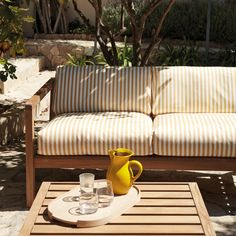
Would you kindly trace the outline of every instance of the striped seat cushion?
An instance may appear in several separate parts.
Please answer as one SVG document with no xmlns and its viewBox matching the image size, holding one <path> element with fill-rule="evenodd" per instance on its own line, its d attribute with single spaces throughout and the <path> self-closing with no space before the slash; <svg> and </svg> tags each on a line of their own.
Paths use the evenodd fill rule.
<svg viewBox="0 0 236 236">
<path fill-rule="evenodd" d="M 184 114 L 177 113 L 173 114 L 165 114 L 157 116 L 154 120 L 154 138 L 153 136 L 154 153 L 158 155 L 179 156 L 209 156 L 232 157 L 236 157 L 236 114 L 232 113 L 182 113 Z"/>
<path fill-rule="evenodd" d="M 153 67 L 153 81 L 152 100 L 153 98 L 152 113 L 155 115 L 169 113 L 195 112 L 199 113 L 204 112 L 216 113 L 221 112 L 236 112 L 236 68 L 224 67 Z"/>
<path fill-rule="evenodd" d="M 70 66 L 59 66 L 56 72 L 55 91 L 52 104 L 52 111 L 57 114 L 75 112 L 92 112 L 115 111 L 122 111 L 139 112 L 147 114 L 151 114 L 151 68 L 147 67 L 107 67 L 91 65 L 93 66 Z"/>
<path fill-rule="evenodd" d="M 150 117 L 142 113 L 128 112 L 103 112 L 99 113 L 69 113 L 60 115 L 48 123 L 49 124 L 38 133 L 38 154 L 47 155 L 82 155 L 86 154 L 93 155 L 107 155 L 109 149 L 112 149 L 122 147 L 128 148 L 134 151 L 135 155 L 147 155 L 152 154 L 152 121 Z"/>
</svg>

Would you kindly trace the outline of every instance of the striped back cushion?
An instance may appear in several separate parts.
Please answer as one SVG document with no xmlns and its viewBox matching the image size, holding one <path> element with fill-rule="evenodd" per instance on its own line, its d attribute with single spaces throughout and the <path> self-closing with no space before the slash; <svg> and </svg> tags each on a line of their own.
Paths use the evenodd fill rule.
<svg viewBox="0 0 236 236">
<path fill-rule="evenodd" d="M 151 68 L 147 67 L 114 67 L 92 66 L 85 66 L 77 67 L 68 65 L 58 67 L 56 72 L 55 91 L 52 104 L 52 109 L 56 114 L 72 112 L 87 112 L 110 111 L 124 111 L 139 112 L 147 114 L 151 114 Z"/>
<path fill-rule="evenodd" d="M 153 102 L 152 111 L 154 115 L 168 113 L 179 113 L 183 112 L 190 113 L 203 113 L 208 112 L 212 113 L 225 112 L 236 112 L 236 68 L 224 67 L 153 67 L 153 90 L 152 96 Z"/>
</svg>

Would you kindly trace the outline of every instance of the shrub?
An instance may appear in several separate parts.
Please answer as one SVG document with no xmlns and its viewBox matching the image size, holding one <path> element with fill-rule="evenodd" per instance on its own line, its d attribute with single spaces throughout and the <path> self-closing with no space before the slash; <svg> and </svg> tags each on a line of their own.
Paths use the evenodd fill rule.
<svg viewBox="0 0 236 236">
<path fill-rule="evenodd" d="M 199 58 L 199 49 L 197 45 L 192 45 L 189 43 L 184 42 L 186 43 L 185 44 L 178 46 L 174 46 L 170 44 L 166 44 L 162 46 L 164 47 L 160 49 L 159 50 L 156 55 L 156 65 L 169 66 L 192 66 L 197 65 L 200 63 Z"/>
<path fill-rule="evenodd" d="M 32 22 L 33 20 L 32 18 L 27 16 L 25 17 L 23 13 L 27 10 L 26 9 L 20 8 L 14 4 L 12 0 L 2 0 L 0 3 L 0 26 L 1 24 L 0 31 L 0 66 L 1 64 L 0 79 L 2 81 L 6 81 L 9 76 L 12 79 L 16 79 L 16 74 L 15 76 L 16 68 L 14 65 L 10 63 L 4 58 L 6 53 L 10 51 L 10 54 L 14 56 L 17 54 L 21 54 L 24 52 L 23 29 L 23 22 Z"/>
<path fill-rule="evenodd" d="M 92 64 L 94 64 L 93 61 L 90 60 L 84 55 L 79 56 L 70 54 L 68 52 L 67 56 L 68 56 L 66 64 L 68 65 L 77 66 L 82 66 Z"/>
<path fill-rule="evenodd" d="M 176 1 L 176 2 L 166 18 L 161 30 L 161 38 L 183 39 L 185 38 L 189 40 L 198 41 L 205 41 L 206 35 L 207 7 L 207 0 L 191 0 L 187 1 Z M 226 43 L 232 43 L 236 41 L 236 29 L 235 25 L 236 19 L 236 5 L 234 2 L 226 4 L 221 1 L 212 1 L 211 25 L 210 40 L 212 41 Z M 120 30 L 120 4 L 110 4 L 105 8 L 103 17 L 104 23 L 108 24 L 114 33 Z M 159 20 L 166 3 L 163 3 L 149 18 L 146 24 L 144 36 L 146 38 L 152 37 L 152 30 Z M 125 25 L 127 28 L 125 35 L 130 35 L 131 32 L 129 19 L 125 13 Z M 135 1 L 135 8 L 137 12 L 141 12 L 143 8 L 142 1 Z"/>
<path fill-rule="evenodd" d="M 218 42 L 231 43 L 235 43 L 236 41 L 236 12 L 236 4 L 231 4 L 223 5 L 218 2 L 217 4 L 217 2 L 213 5 L 212 9 L 211 26 L 211 37 L 212 41 Z"/>
<path fill-rule="evenodd" d="M 132 47 L 128 46 L 126 39 L 126 36 L 124 42 L 124 47 L 118 49 L 118 65 L 121 66 L 128 67 L 132 66 L 133 51 Z M 107 61 L 106 61 L 104 56 L 102 52 L 101 52 L 95 56 L 95 63 L 101 65 L 108 65 Z"/>
<path fill-rule="evenodd" d="M 0 31 L 0 54 L 4 53 L 10 50 L 11 54 L 15 55 L 15 53 L 23 53 L 24 51 L 23 40 L 23 22 L 32 22 L 33 20 L 32 18 L 27 16 L 25 17 L 24 15 L 25 9 L 14 6 L 12 2 L 9 0 L 3 0 L 5 1 L 0 1 L 0 26 L 1 24 Z"/>
<path fill-rule="evenodd" d="M 107 25 L 112 32 L 115 33 L 120 31 L 121 27 L 121 5 L 117 3 L 112 3 L 114 4 L 110 4 L 105 7 L 104 7 L 102 19 L 105 25 Z M 129 19 L 125 10 L 124 11 L 124 18 L 126 30 L 124 33 L 124 35 L 130 36 L 131 34 L 131 28 L 130 24 Z"/>
<path fill-rule="evenodd" d="M 235 67 L 236 65 L 236 43 L 234 46 L 230 47 L 227 48 L 223 50 L 218 52 L 217 55 L 217 60 L 219 63 L 219 65 L 224 66 L 230 66 Z"/>
<path fill-rule="evenodd" d="M 81 22 L 77 19 L 74 20 L 69 23 L 69 33 L 74 34 L 86 34 L 91 33 L 91 31 L 85 24 L 81 24 Z"/>
</svg>

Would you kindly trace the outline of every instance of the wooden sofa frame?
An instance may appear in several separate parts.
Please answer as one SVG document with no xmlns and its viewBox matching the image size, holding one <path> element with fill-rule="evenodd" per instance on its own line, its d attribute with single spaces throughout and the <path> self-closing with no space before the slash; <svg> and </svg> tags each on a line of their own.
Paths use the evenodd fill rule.
<svg viewBox="0 0 236 236">
<path fill-rule="evenodd" d="M 26 102 L 25 108 L 26 136 L 25 134 L 26 146 L 26 203 L 29 208 L 32 204 L 35 196 L 35 170 L 39 168 L 74 168 L 75 166 L 79 168 L 102 168 L 106 169 L 109 163 L 109 159 L 108 156 L 86 156 L 86 158 L 83 156 L 51 156 L 37 155 L 36 149 L 34 148 L 36 139 L 34 133 L 34 120 L 35 112 L 41 100 L 51 91 L 51 100 L 54 92 L 53 90 L 54 78 L 52 78 L 47 82 Z M 200 170 L 211 170 L 232 171 L 236 171 L 236 162 L 235 158 L 200 157 L 165 157 L 154 155 L 147 157 L 136 157 L 143 165 L 145 169 L 158 169 Z M 55 116 L 50 109 L 50 121 Z"/>
</svg>

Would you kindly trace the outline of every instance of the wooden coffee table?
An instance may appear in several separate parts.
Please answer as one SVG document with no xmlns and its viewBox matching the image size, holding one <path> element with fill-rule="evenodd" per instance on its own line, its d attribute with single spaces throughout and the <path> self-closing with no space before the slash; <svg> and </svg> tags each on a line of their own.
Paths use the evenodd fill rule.
<svg viewBox="0 0 236 236">
<path fill-rule="evenodd" d="M 139 183 L 136 184 L 141 191 L 141 200 L 138 204 L 131 208 L 121 216 L 114 219 L 108 224 L 100 226 L 88 228 L 79 228 L 56 221 L 49 220 L 47 213 L 47 206 L 51 200 L 77 186 L 79 183 L 71 182 L 43 182 L 40 188 L 23 226 L 21 230 L 20 235 L 24 236 L 29 235 L 113 235 L 196 235 L 205 235 L 212 236 L 216 235 L 214 231 L 208 214 L 200 192 L 197 183 L 159 183 L 161 182 Z"/>
</svg>

